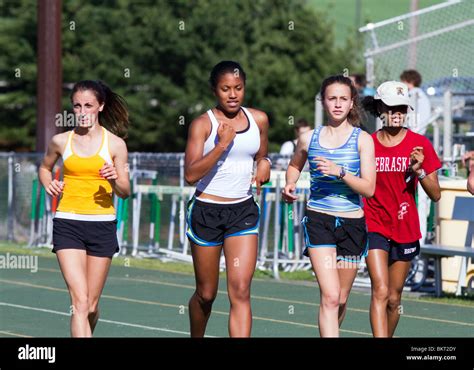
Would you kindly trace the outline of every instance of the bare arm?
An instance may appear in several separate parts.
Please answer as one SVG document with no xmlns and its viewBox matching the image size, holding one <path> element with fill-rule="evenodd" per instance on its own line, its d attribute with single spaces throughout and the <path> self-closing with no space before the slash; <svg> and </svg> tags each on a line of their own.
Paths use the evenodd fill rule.
<svg viewBox="0 0 474 370">
<path fill-rule="evenodd" d="M 437 173 L 435 170 L 434 172 L 427 174 L 420 182 L 424 190 L 431 200 L 435 202 L 439 201 L 441 197 L 441 193 Z M 419 176 L 421 173 L 421 167 L 424 160 L 423 147 L 419 146 L 414 148 L 410 155 L 410 165 L 413 171 Z"/>
<path fill-rule="evenodd" d="M 373 139 L 368 133 L 361 131 L 359 138 L 360 164 L 360 178 L 349 173 L 346 174 L 343 179 L 346 184 L 353 190 L 359 194 L 367 198 L 371 198 L 375 194 L 376 180 L 376 175 L 375 152 Z"/>
<path fill-rule="evenodd" d="M 236 134 L 234 129 L 229 125 L 225 123 L 220 123 L 218 129 L 218 142 L 214 148 L 203 157 L 204 144 L 207 138 L 208 134 L 206 127 L 209 127 L 207 118 L 203 115 L 193 121 L 190 126 L 189 131 L 185 154 L 185 179 L 189 184 L 193 184 L 203 177 L 212 169 L 234 138 Z"/>
<path fill-rule="evenodd" d="M 474 151 L 470 151 L 466 153 L 462 159 L 463 164 L 469 167 L 469 175 L 467 181 L 467 189 L 470 193 L 474 195 L 474 158 L 473 160 L 474 155 Z"/>
<path fill-rule="evenodd" d="M 426 193 L 432 201 L 436 202 L 440 200 L 441 196 L 440 186 L 439 183 L 437 173 L 436 171 L 435 171 L 425 176 L 427 177 L 423 178 L 425 179 L 420 180 L 420 182 L 422 186 Z"/>
<path fill-rule="evenodd" d="M 313 134 L 313 130 L 303 134 L 298 140 L 296 148 L 294 153 L 291 159 L 286 172 L 286 184 L 282 194 L 283 199 L 288 202 L 292 202 L 298 198 L 293 194 L 296 188 L 296 184 L 303 169 L 305 164 L 308 157 L 308 151 L 309 143 Z"/>
<path fill-rule="evenodd" d="M 467 189 L 470 193 L 474 195 L 474 161 L 469 161 L 469 167 L 470 173 L 468 177 L 467 184 Z"/>
<path fill-rule="evenodd" d="M 360 169 L 360 177 L 359 177 L 347 172 L 343 179 L 344 182 L 355 192 L 367 198 L 373 197 L 375 190 L 376 176 L 375 153 L 373 140 L 371 136 L 365 132 L 361 132 L 359 137 Z M 316 157 L 316 160 L 319 161 L 317 168 L 321 173 L 338 177 L 341 172 L 341 166 L 337 165 L 333 162 L 323 157 Z"/>
<path fill-rule="evenodd" d="M 113 164 L 105 164 L 100 171 L 100 174 L 109 181 L 115 194 L 124 200 L 129 197 L 131 193 L 130 184 L 128 164 L 128 151 L 124 140 L 118 137 L 110 135 L 110 148 Z"/>
<path fill-rule="evenodd" d="M 467 189 L 470 193 L 474 195 L 474 164 L 473 167 L 471 170 L 470 174 L 468 178 L 467 185 Z"/>
<path fill-rule="evenodd" d="M 268 135 L 269 123 L 268 116 L 263 112 L 255 109 L 251 109 L 251 112 L 260 130 L 260 146 L 258 151 L 255 156 L 255 160 L 257 163 L 257 168 L 255 178 L 257 190 L 257 194 L 260 194 L 261 186 L 269 181 L 271 167 L 270 162 L 264 159 L 268 154 Z"/>
<path fill-rule="evenodd" d="M 50 196 L 58 196 L 62 191 L 64 187 L 64 183 L 57 180 L 53 180 L 52 173 L 55 164 L 59 158 L 62 154 L 61 150 L 64 146 L 67 138 L 64 134 L 59 134 L 52 137 L 46 152 L 39 169 L 39 179 L 46 191 Z"/>
</svg>

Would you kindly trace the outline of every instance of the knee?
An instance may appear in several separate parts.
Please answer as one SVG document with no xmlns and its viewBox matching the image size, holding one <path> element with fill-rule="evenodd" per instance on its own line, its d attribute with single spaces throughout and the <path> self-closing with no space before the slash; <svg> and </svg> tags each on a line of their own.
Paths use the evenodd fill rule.
<svg viewBox="0 0 474 370">
<path fill-rule="evenodd" d="M 213 289 L 205 288 L 198 288 L 195 293 L 195 295 L 199 301 L 200 305 L 207 306 L 208 306 L 212 305 L 216 298 L 217 294 L 217 290 Z"/>
<path fill-rule="evenodd" d="M 323 293 L 321 297 L 321 305 L 325 307 L 323 308 L 330 309 L 338 309 L 341 302 L 340 301 L 340 291 L 336 291 L 334 292 Z"/>
<path fill-rule="evenodd" d="M 388 286 L 383 284 L 379 284 L 372 287 L 372 296 L 376 301 L 380 301 L 385 302 L 387 301 L 389 297 L 389 293 Z"/>
<path fill-rule="evenodd" d="M 339 295 L 339 305 L 342 309 L 346 305 L 349 297 L 350 291 L 341 291 Z"/>
<path fill-rule="evenodd" d="M 250 300 L 250 284 L 243 282 L 242 283 L 236 284 L 229 286 L 229 295 L 231 302 L 249 302 Z"/>
<path fill-rule="evenodd" d="M 389 310 L 393 311 L 398 310 L 401 304 L 401 293 L 395 292 L 391 292 L 388 298 L 388 306 Z"/>
<path fill-rule="evenodd" d="M 89 315 L 94 315 L 98 313 L 98 300 L 89 300 L 89 304 L 88 311 Z"/>
<path fill-rule="evenodd" d="M 79 296 L 73 297 L 72 302 L 72 314 L 84 315 L 88 315 L 89 311 L 89 301 L 87 296 L 86 295 L 83 295 Z"/>
</svg>

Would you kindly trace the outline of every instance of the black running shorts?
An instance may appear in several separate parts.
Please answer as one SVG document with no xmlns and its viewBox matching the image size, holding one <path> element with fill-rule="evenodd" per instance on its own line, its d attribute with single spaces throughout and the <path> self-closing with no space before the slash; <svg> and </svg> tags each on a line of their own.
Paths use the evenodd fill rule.
<svg viewBox="0 0 474 370">
<path fill-rule="evenodd" d="M 360 262 L 361 258 L 367 256 L 367 229 L 365 217 L 359 218 L 349 218 L 337 217 L 307 209 L 306 214 L 302 222 L 304 229 L 304 233 L 306 248 L 303 254 L 309 257 L 308 248 L 314 248 L 329 247 L 336 248 L 337 260 L 342 260 L 356 263 Z"/>
<path fill-rule="evenodd" d="M 85 250 L 88 255 L 100 257 L 112 257 L 115 253 L 119 251 L 119 247 L 116 232 L 117 221 L 82 221 L 58 218 L 53 218 L 53 248 L 52 252 L 56 253 L 58 250 L 67 249 L 78 249 Z"/>
<path fill-rule="evenodd" d="M 259 218 L 260 212 L 257 204 L 252 197 L 242 202 L 229 204 L 213 203 L 202 201 L 194 197 L 188 202 L 187 213 L 187 219 L 188 227 L 186 233 L 190 241 L 200 246 L 218 246 L 223 244 L 224 240 L 229 237 L 236 236 L 253 235 L 258 234 L 259 226 Z"/>
</svg>

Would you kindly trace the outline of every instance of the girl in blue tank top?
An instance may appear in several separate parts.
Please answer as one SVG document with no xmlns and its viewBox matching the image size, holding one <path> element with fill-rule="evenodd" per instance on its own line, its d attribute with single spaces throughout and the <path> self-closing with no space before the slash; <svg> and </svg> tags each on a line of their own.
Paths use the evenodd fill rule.
<svg viewBox="0 0 474 370">
<path fill-rule="evenodd" d="M 306 215 L 302 221 L 306 247 L 304 254 L 309 256 L 319 285 L 321 300 L 319 315 L 320 336 L 325 337 L 339 337 L 339 328 L 345 316 L 347 300 L 361 259 L 367 253 L 367 229 L 360 197 L 372 197 L 375 190 L 375 169 L 374 144 L 370 135 L 361 130 L 357 95 L 357 91 L 349 78 L 342 76 L 330 76 L 323 81 L 320 93 L 322 102 L 328 118 L 326 125 L 318 127 L 300 137 L 297 146 L 286 173 L 286 185 L 282 193 L 283 200 L 290 203 L 298 198 L 294 193 L 299 176 L 307 160 L 309 161 L 311 178 L 311 191 L 307 206 Z"/>
<path fill-rule="evenodd" d="M 318 158 L 324 158 L 340 166 L 346 173 L 350 173 L 355 176 L 360 176 L 360 157 L 358 147 L 358 141 L 361 130 L 359 127 L 354 127 L 347 141 L 339 147 L 334 149 L 330 149 L 323 147 L 320 143 L 320 137 L 323 126 L 319 126 L 314 130 L 308 150 L 308 160 L 310 165 L 311 183 L 311 194 L 307 205 L 309 209 L 324 212 L 344 212 L 357 211 L 361 208 L 360 197 L 352 188 L 339 178 L 339 175 L 329 175 L 319 171 L 318 168 L 319 163 Z"/>
</svg>

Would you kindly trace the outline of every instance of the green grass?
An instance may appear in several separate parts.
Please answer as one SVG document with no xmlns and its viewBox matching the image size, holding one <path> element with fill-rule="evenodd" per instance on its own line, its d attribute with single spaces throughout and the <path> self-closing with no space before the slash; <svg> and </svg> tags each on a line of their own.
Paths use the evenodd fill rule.
<svg viewBox="0 0 474 370">
<path fill-rule="evenodd" d="M 318 11 L 326 12 L 329 19 L 334 23 L 333 31 L 335 35 L 335 41 L 338 46 L 342 46 L 347 38 L 350 34 L 355 35 L 356 23 L 356 0 L 308 0 L 308 4 Z M 410 12 L 410 0 L 360 0 L 361 5 L 360 18 L 361 23 L 359 27 L 371 22 L 373 23 L 404 14 Z M 445 1 L 441 0 L 419 0 L 419 9 L 438 4 Z"/>
<path fill-rule="evenodd" d="M 474 307 L 474 296 L 463 296 L 461 297 L 457 296 L 456 297 L 454 293 L 444 293 L 443 297 L 438 298 L 431 296 L 422 296 L 418 299 L 425 301 L 437 303 L 454 304 Z"/>
<path fill-rule="evenodd" d="M 180 262 L 164 262 L 157 259 L 133 258 L 127 256 L 114 257 L 112 264 L 116 266 L 124 266 L 137 268 L 141 269 L 152 270 L 193 275 L 194 272 L 192 264 Z M 23 245 L 19 245 L 14 243 L 0 242 L 0 253 L 10 253 L 32 255 L 36 255 L 47 258 L 55 258 L 55 255 L 47 248 L 29 248 Z M 446 294 L 440 298 L 429 296 L 421 296 L 415 299 L 438 303 L 454 304 L 474 307 L 474 296 L 461 297 L 457 297 L 452 294 Z M 280 277 L 283 282 L 297 282 L 299 281 L 312 282 L 316 280 L 311 271 L 304 271 L 286 272 L 280 271 Z M 273 280 L 273 276 L 271 271 L 263 271 L 255 270 L 254 279 L 264 279 Z M 221 272 L 221 277 L 225 277 L 225 272 Z"/>
<path fill-rule="evenodd" d="M 165 271 L 167 272 L 193 274 L 193 267 L 191 264 L 176 262 L 165 262 L 155 259 L 133 258 L 126 256 L 113 257 L 112 265 L 132 267 L 145 269 Z M 32 255 L 36 255 L 47 258 L 56 258 L 49 248 L 28 248 L 27 246 L 4 242 L 0 244 L 0 250 L 4 253 L 11 253 Z"/>
<path fill-rule="evenodd" d="M 139 258 L 132 258 L 129 256 L 118 256 L 113 258 L 112 265 L 132 267 L 144 269 L 155 270 L 193 275 L 194 271 L 192 264 L 180 262 L 164 262 L 157 259 Z M 55 258 L 55 255 L 51 252 L 49 248 L 29 248 L 26 246 L 13 243 L 0 242 L 0 250 L 3 253 L 10 253 L 34 255 L 49 258 Z M 311 271 L 296 271 L 294 272 L 280 272 L 280 277 L 284 280 L 303 281 L 301 280 L 312 281 L 314 280 Z M 273 279 L 271 271 L 264 271 L 256 270 L 254 276 L 256 278 L 269 279 Z M 225 272 L 221 272 L 221 276 L 225 276 Z"/>
</svg>

